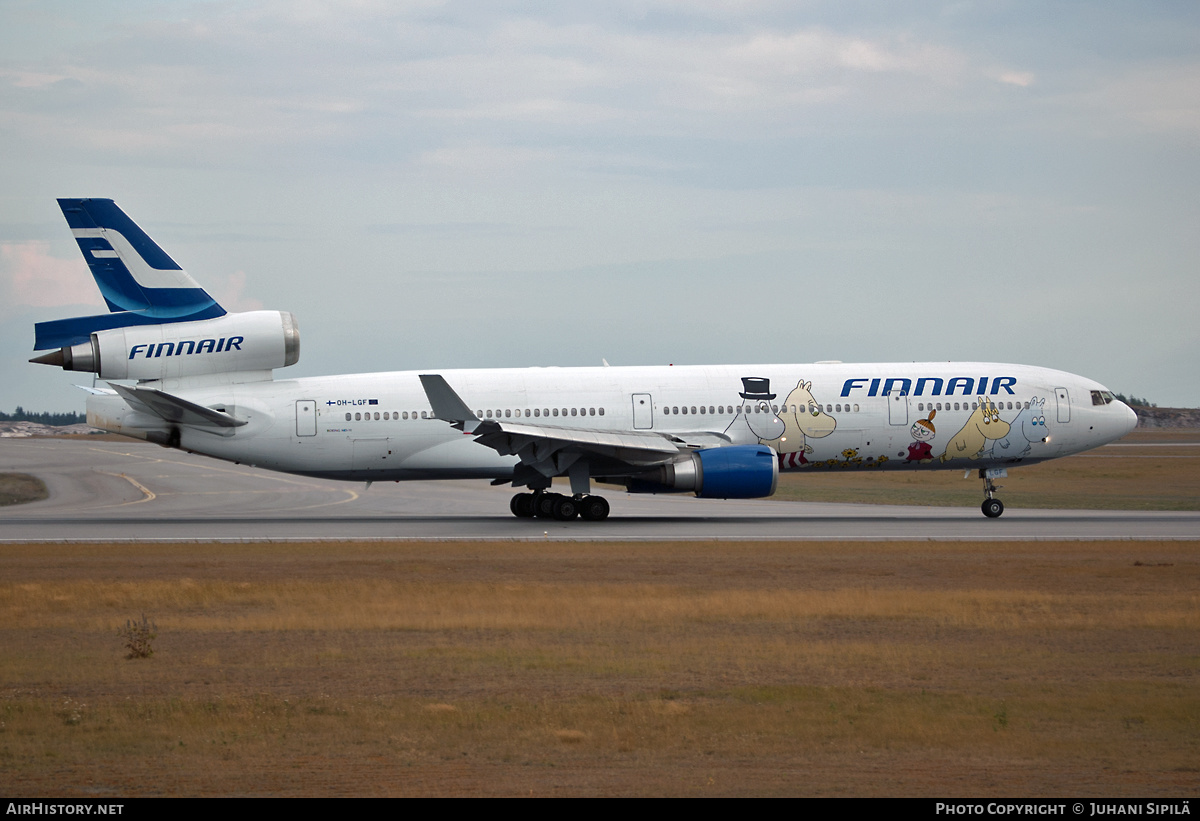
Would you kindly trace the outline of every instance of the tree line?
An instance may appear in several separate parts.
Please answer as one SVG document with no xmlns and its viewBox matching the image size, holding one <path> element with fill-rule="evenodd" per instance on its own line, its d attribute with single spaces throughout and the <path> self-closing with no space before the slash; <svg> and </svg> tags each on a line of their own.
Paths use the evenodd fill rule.
<svg viewBox="0 0 1200 821">
<path fill-rule="evenodd" d="M 1157 407 L 1156 403 L 1151 403 L 1148 399 L 1131 396 L 1127 397 L 1120 393 L 1114 391 L 1113 396 L 1117 399 L 1126 404 L 1131 406 L 1136 405 L 1144 407 Z"/>
<path fill-rule="evenodd" d="M 86 415 L 74 412 L 64 413 L 57 413 L 45 412 L 37 413 L 25 411 L 19 404 L 11 415 L 0 411 L 0 421 L 12 422 L 23 421 L 38 423 L 50 426 L 64 426 L 68 425 L 86 423 Z"/>
</svg>

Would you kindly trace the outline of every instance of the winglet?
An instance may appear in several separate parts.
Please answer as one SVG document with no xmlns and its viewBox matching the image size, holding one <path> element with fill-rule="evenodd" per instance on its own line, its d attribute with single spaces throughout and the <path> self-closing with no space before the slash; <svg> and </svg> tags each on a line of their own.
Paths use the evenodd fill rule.
<svg viewBox="0 0 1200 821">
<path fill-rule="evenodd" d="M 470 434 L 482 422 L 450 386 L 442 376 L 437 374 L 424 374 L 419 377 L 436 418 L 452 423 L 454 427 Z"/>
</svg>

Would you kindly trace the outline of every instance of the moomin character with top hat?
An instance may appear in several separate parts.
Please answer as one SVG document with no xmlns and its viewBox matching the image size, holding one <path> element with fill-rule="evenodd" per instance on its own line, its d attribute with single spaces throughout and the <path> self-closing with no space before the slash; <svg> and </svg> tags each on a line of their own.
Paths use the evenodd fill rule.
<svg viewBox="0 0 1200 821">
<path fill-rule="evenodd" d="M 737 408 L 737 413 L 725 432 L 734 444 L 765 444 L 780 438 L 785 433 L 785 424 L 772 408 L 771 401 L 776 398 L 776 394 L 770 392 L 770 382 L 768 378 L 758 377 L 742 377 L 743 389 L 740 395 L 743 401 Z"/>
</svg>

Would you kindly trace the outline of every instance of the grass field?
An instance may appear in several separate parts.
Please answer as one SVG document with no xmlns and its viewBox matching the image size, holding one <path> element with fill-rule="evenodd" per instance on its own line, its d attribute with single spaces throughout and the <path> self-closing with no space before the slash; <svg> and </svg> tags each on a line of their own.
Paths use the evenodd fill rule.
<svg viewBox="0 0 1200 821">
<path fill-rule="evenodd" d="M 0 780 L 7 795 L 670 795 L 1189 796 L 1200 786 L 1200 569 L 1195 542 L 955 543 L 463 543 L 5 546 L 0 555 Z M 158 627 L 151 658 L 128 659 L 121 628 L 144 613 Z"/>
<path fill-rule="evenodd" d="M 1187 797 L 1200 787 L 1200 539 L 1190 542 L 405 543 L 4 545 L 0 553 L 0 788 L 9 796 L 332 795 L 842 795 Z M 1116 447 L 1011 472 L 1000 495 L 1015 506 L 1198 509 L 1198 431 L 1137 431 Z M 783 478 L 782 498 L 929 504 L 978 504 L 981 483 L 960 473 L 884 474 L 860 472 Z M 129 659 L 124 626 L 144 615 L 156 626 L 152 657 Z"/>
<path fill-rule="evenodd" d="M 1115 445 L 1037 465 L 1013 467 L 1007 479 L 997 480 L 1003 488 L 997 495 L 1012 508 L 1168 510 L 1200 510 L 1200 430 L 1136 430 Z M 974 506 L 982 500 L 982 482 L 974 473 L 966 480 L 963 471 L 880 472 L 867 469 L 807 471 L 781 473 L 775 499 L 797 501 L 948 506 Z"/>
</svg>

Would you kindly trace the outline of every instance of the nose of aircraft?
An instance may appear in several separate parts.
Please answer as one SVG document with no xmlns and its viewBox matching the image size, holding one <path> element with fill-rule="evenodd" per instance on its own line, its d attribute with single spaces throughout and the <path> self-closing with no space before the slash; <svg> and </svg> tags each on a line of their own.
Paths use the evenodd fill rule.
<svg viewBox="0 0 1200 821">
<path fill-rule="evenodd" d="M 1121 435 L 1122 437 L 1132 431 L 1137 426 L 1138 418 L 1136 414 L 1129 406 L 1121 403 L 1124 410 L 1123 419 L 1123 429 Z"/>
</svg>

